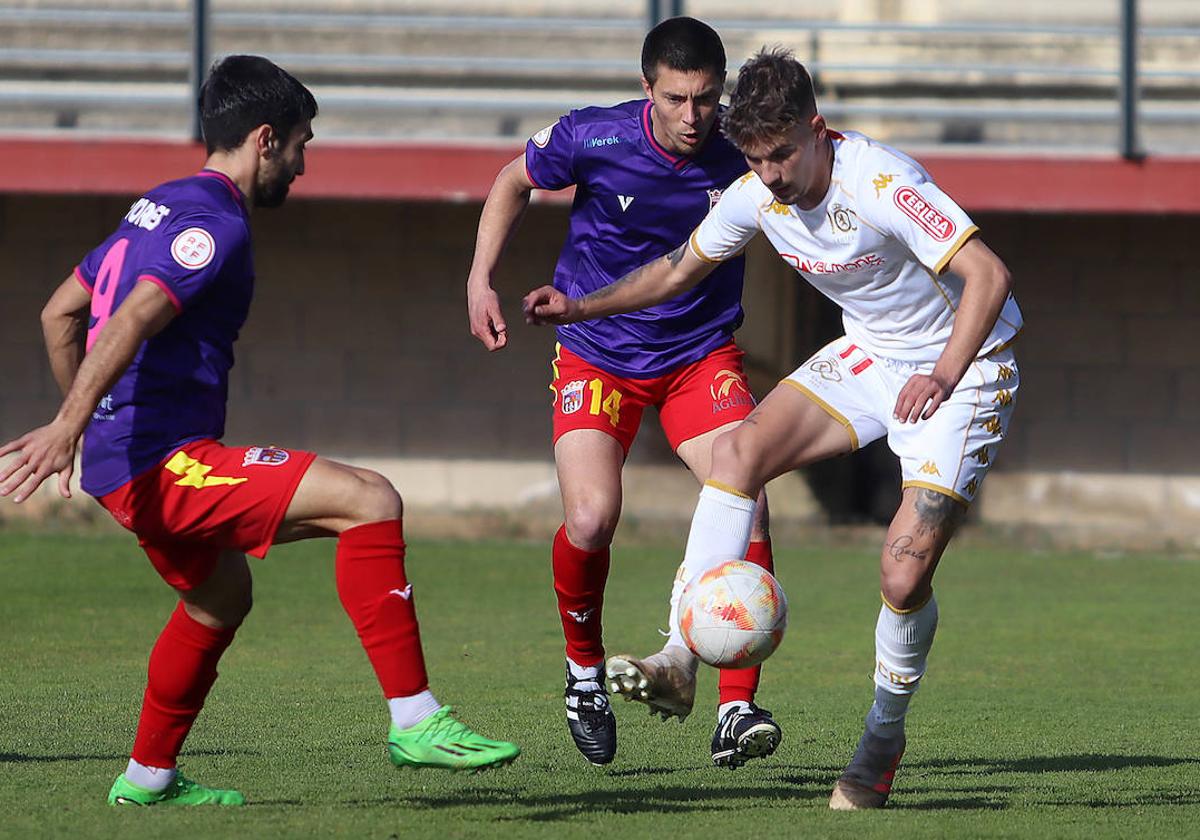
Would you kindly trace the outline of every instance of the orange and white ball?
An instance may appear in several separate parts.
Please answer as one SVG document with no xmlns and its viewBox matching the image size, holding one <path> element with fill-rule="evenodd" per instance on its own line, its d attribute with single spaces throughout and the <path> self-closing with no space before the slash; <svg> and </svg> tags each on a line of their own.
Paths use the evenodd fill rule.
<svg viewBox="0 0 1200 840">
<path fill-rule="evenodd" d="M 759 664 L 773 653 L 782 640 L 787 623 L 787 599 L 777 580 L 763 568 L 743 560 L 729 560 L 697 576 L 687 584 L 682 594 L 679 609 L 680 630 L 689 648 L 704 662 L 715 667 L 737 669 Z"/>
</svg>

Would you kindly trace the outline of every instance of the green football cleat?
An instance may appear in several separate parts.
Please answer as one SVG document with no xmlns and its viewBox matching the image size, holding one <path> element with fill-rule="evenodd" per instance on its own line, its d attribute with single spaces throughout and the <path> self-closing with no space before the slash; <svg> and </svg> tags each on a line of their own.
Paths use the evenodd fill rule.
<svg viewBox="0 0 1200 840">
<path fill-rule="evenodd" d="M 111 805 L 137 805 L 142 806 L 159 805 L 184 806 L 207 805 L 239 806 L 245 804 L 245 797 L 237 790 L 223 790 L 206 787 L 177 774 L 173 782 L 161 791 L 152 791 L 130 783 L 122 773 L 116 779 L 108 795 L 107 801 Z"/>
<path fill-rule="evenodd" d="M 453 717 L 451 707 L 443 706 L 434 714 L 412 727 L 399 729 L 393 725 L 389 731 L 388 750 L 390 760 L 398 767 L 422 768 L 429 767 L 458 771 L 467 770 L 481 771 L 510 764 L 521 752 L 518 746 L 509 742 L 491 740 L 480 735 Z"/>
</svg>

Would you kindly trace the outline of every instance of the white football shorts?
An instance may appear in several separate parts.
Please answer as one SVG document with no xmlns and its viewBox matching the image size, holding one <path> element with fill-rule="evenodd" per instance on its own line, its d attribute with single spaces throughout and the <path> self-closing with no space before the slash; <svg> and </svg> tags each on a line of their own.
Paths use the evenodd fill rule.
<svg viewBox="0 0 1200 840">
<path fill-rule="evenodd" d="M 934 365 L 904 362 L 872 355 L 844 336 L 824 347 L 782 381 L 804 393 L 847 429 L 854 450 L 886 435 L 890 449 L 901 459 L 903 487 L 922 487 L 948 495 L 967 505 L 974 499 L 1009 427 L 1019 384 L 1019 373 L 1011 348 L 1003 348 L 973 362 L 955 390 L 930 419 L 904 424 L 892 416 L 899 393 L 913 373 L 930 373 Z"/>
</svg>

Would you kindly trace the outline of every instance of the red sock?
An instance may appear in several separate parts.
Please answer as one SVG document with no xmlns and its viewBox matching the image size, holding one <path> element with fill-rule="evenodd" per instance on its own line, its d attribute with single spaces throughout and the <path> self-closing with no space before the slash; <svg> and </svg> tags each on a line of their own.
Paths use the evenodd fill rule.
<svg viewBox="0 0 1200 840">
<path fill-rule="evenodd" d="M 553 539 L 552 560 L 554 585 L 566 643 L 566 655 L 579 666 L 590 666 L 602 662 L 604 657 L 601 620 L 604 590 L 610 565 L 610 553 L 607 547 L 598 551 L 590 552 L 577 548 L 568 541 L 564 524 L 558 531 Z"/>
<path fill-rule="evenodd" d="M 147 686 L 132 753 L 134 760 L 151 767 L 173 768 L 183 743 L 202 708 L 207 695 L 218 675 L 217 663 L 235 635 L 237 628 L 213 629 L 192 619 L 180 602 L 161 633 L 150 655 Z"/>
<path fill-rule="evenodd" d="M 759 685 L 761 670 L 761 665 L 742 669 L 724 669 L 720 671 L 718 690 L 720 704 L 736 701 L 752 702 Z M 774 569 L 770 539 L 759 542 L 751 542 L 744 559 L 773 573 Z"/>
<path fill-rule="evenodd" d="M 400 519 L 365 524 L 348 529 L 339 536 L 336 554 L 336 582 L 340 600 L 356 629 L 386 698 L 411 696 L 427 689 L 428 682 L 411 587 L 407 581 L 404 568 L 405 546 Z"/>
</svg>

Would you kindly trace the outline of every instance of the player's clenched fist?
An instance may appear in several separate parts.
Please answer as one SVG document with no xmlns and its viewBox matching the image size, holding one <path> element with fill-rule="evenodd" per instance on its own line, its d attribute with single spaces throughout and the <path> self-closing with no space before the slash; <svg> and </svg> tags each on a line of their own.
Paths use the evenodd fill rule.
<svg viewBox="0 0 1200 840">
<path fill-rule="evenodd" d="M 567 324 L 578 320 L 577 314 L 579 309 L 578 301 L 551 286 L 543 286 L 527 294 L 522 301 L 523 312 L 527 323 L 539 325 L 550 324 Z"/>
</svg>

